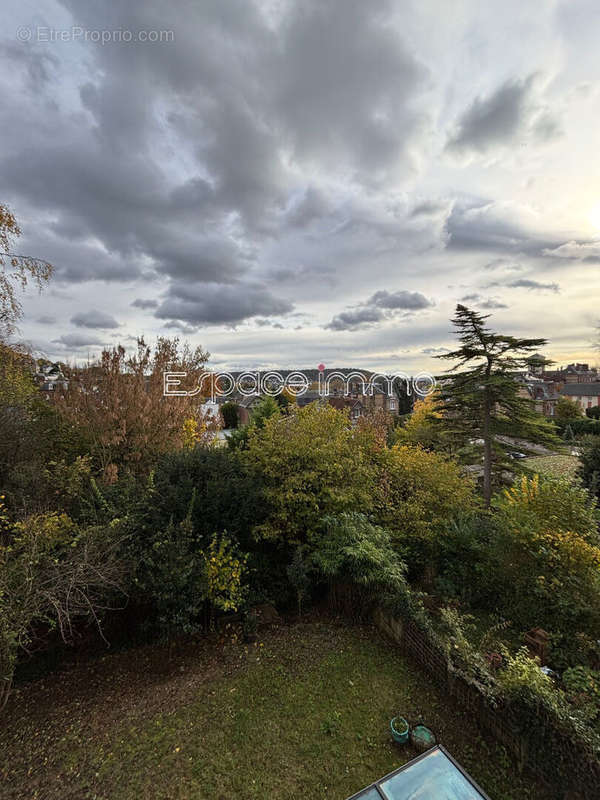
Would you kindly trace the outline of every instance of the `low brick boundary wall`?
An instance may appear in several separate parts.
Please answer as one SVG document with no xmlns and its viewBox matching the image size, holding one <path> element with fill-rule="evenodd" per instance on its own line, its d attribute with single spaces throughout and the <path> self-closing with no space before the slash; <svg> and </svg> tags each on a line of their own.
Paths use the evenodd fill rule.
<svg viewBox="0 0 600 800">
<path fill-rule="evenodd" d="M 510 706 L 492 706 L 487 697 L 475 682 L 470 682 L 449 668 L 445 653 L 431 640 L 427 633 L 409 620 L 394 616 L 377 608 L 373 615 L 374 624 L 388 638 L 397 644 L 403 652 L 424 669 L 435 683 L 446 691 L 460 705 L 472 713 L 482 729 L 506 747 L 516 760 L 520 771 L 525 769 L 540 778 L 556 791 L 556 800 L 600 800 L 600 759 L 586 749 L 560 728 L 558 718 L 550 719 L 541 708 L 538 713 L 532 709 L 526 722 L 522 713 L 519 720 Z"/>
</svg>

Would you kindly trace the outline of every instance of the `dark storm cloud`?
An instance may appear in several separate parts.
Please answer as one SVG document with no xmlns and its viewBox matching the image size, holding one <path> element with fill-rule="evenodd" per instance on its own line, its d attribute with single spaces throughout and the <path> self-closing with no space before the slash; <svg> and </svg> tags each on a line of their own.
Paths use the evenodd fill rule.
<svg viewBox="0 0 600 800">
<path fill-rule="evenodd" d="M 157 280 L 168 293 L 161 309 L 190 304 L 177 295 L 182 284 L 239 284 L 264 279 L 261 249 L 268 244 L 329 217 L 330 226 L 340 223 L 335 207 L 346 202 L 318 184 L 320 176 L 341 175 L 346 182 L 373 188 L 415 172 L 419 139 L 428 120 L 414 101 L 429 77 L 390 22 L 395 5 L 388 0 L 335 0 L 284 5 L 278 20 L 259 3 L 238 0 L 177 3 L 177 11 L 155 0 L 105 6 L 88 0 L 62 0 L 76 24 L 88 29 L 173 29 L 174 43 L 87 44 L 74 97 L 57 96 L 49 79 L 59 57 L 31 46 L 7 64 L 16 75 L 14 91 L 0 116 L 6 134 L 0 162 L 0 178 L 5 191 L 44 220 L 26 242 L 56 264 L 56 279 L 63 282 Z M 250 292 L 245 311 L 233 289 L 239 313 L 215 309 L 214 318 L 239 319 L 258 313 L 281 313 L 292 306 L 287 298 L 274 300 L 265 292 Z M 374 223 L 350 220 L 339 236 L 352 234 L 354 251 L 370 251 Z M 32 81 L 40 91 L 45 86 L 48 105 L 21 102 L 19 80 Z M 299 280 L 319 282 L 319 264 L 307 264 Z M 313 187 L 301 175 L 312 170 L 316 176 Z M 332 252 L 331 259 L 346 257 L 344 252 Z M 213 319 L 210 308 L 199 315 Z"/>
<path fill-rule="evenodd" d="M 266 317 L 286 314 L 293 309 L 292 304 L 285 300 L 275 297 L 263 286 L 250 284 L 221 285 L 217 284 L 191 285 L 181 282 L 171 284 L 168 295 L 155 312 L 157 318 L 174 320 L 196 326 L 204 324 L 221 325 L 234 325 L 255 316 Z"/>
<path fill-rule="evenodd" d="M 540 110 L 538 101 L 535 96 L 535 75 L 525 79 L 508 81 L 487 96 L 475 98 L 470 106 L 460 116 L 446 146 L 447 151 L 459 154 L 475 153 L 480 155 L 485 154 L 499 146 L 506 146 L 530 134 L 536 139 L 542 141 L 550 140 L 558 135 L 560 128 L 558 121 L 547 108 Z"/>
<path fill-rule="evenodd" d="M 119 327 L 119 323 L 109 314 L 96 310 L 91 310 L 87 312 L 80 312 L 71 318 L 71 323 L 78 327 L 82 327 L 96 329 L 113 329 Z"/>
</svg>

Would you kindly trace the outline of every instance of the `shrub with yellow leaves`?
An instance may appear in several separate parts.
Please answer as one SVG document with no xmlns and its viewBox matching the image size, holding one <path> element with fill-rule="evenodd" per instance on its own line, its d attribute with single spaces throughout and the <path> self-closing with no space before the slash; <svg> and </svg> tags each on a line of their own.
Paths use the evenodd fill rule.
<svg viewBox="0 0 600 800">
<path fill-rule="evenodd" d="M 207 580 L 207 598 L 213 607 L 226 611 L 236 611 L 244 600 L 246 592 L 242 582 L 242 576 L 246 563 L 247 557 L 238 555 L 234 546 L 228 535 L 224 533 L 220 535 L 215 534 L 210 543 L 205 555 Z"/>
</svg>

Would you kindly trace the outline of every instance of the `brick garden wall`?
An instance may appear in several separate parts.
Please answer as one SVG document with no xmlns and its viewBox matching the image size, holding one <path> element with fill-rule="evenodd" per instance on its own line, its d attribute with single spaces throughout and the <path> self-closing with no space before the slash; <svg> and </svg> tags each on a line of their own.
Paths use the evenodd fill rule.
<svg viewBox="0 0 600 800">
<path fill-rule="evenodd" d="M 492 706 L 487 697 L 477 686 L 449 669 L 445 653 L 414 623 L 378 609 L 373 614 L 375 624 L 380 631 L 392 640 L 461 706 L 469 710 L 477 720 L 481 728 L 506 747 L 516 760 L 520 770 L 526 769 L 555 789 L 557 800 L 600 800 L 600 754 L 590 753 L 584 743 L 573 740 L 572 731 L 561 731 L 559 719 L 547 717 L 542 709 L 529 711 L 523 707 L 516 709 L 505 706 Z"/>
</svg>

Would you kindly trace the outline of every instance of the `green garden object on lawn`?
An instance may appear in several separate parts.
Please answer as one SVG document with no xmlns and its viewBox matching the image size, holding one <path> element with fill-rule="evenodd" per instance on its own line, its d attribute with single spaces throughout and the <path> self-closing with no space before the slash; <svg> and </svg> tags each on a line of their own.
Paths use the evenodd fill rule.
<svg viewBox="0 0 600 800">
<path fill-rule="evenodd" d="M 418 724 L 411 729 L 410 735 L 410 739 L 413 746 L 420 751 L 423 752 L 433 747 L 436 743 L 436 738 L 432 731 L 424 725 Z"/>
<path fill-rule="evenodd" d="M 407 743 L 409 736 L 409 727 L 407 722 L 402 716 L 396 716 L 391 720 L 390 725 L 392 736 L 395 742 L 400 743 Z"/>
</svg>

